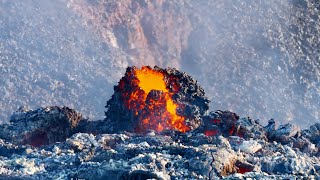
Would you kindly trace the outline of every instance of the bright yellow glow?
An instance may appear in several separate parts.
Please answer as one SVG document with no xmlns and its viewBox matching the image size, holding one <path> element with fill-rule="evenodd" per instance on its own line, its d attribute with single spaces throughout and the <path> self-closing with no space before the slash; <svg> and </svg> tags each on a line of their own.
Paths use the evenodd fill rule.
<svg viewBox="0 0 320 180">
<path fill-rule="evenodd" d="M 168 92 L 168 89 L 167 91 L 166 86 L 164 80 L 164 75 L 161 73 L 157 71 L 155 71 L 146 67 L 142 67 L 141 70 L 137 70 L 136 73 L 136 75 L 140 82 L 139 81 L 139 86 L 147 95 L 152 90 L 160 90 L 164 92 Z"/>
<path fill-rule="evenodd" d="M 164 124 L 160 124 L 160 123 L 155 125 L 158 132 L 162 131 L 164 128 L 164 126 L 174 128 L 182 132 L 185 132 L 191 129 L 189 127 L 185 125 L 185 118 L 176 114 L 177 104 L 174 103 L 172 99 L 172 94 L 174 93 L 170 93 L 166 87 L 166 85 L 164 79 L 164 74 L 158 71 L 156 71 L 148 67 L 143 67 L 140 69 L 135 70 L 135 74 L 139 81 L 138 84 L 140 88 L 144 91 L 143 100 L 145 102 L 148 94 L 149 94 L 151 90 L 159 90 L 165 93 L 166 107 L 167 112 L 163 114 L 163 116 L 168 117 L 169 120 Z M 149 120 L 149 118 L 145 118 L 147 119 L 142 120 L 143 124 L 147 124 L 152 122 L 154 122 Z M 134 99 L 140 98 L 135 94 L 137 93 L 133 93 L 132 95 L 131 93 L 131 99 L 136 100 Z M 157 102 L 153 102 L 153 104 L 148 106 L 157 107 L 158 103 Z"/>
</svg>

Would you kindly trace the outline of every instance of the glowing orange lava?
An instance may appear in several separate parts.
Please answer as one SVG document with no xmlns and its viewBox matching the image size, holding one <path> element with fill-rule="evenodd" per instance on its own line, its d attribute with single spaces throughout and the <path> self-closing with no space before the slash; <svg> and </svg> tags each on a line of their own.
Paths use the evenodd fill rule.
<svg viewBox="0 0 320 180">
<path fill-rule="evenodd" d="M 154 70 L 147 66 L 140 69 L 134 69 L 134 74 L 137 79 L 133 79 L 132 83 L 138 85 L 140 89 L 134 90 L 128 97 L 123 98 L 127 100 L 126 104 L 129 109 L 133 111 L 136 116 L 138 116 L 141 123 L 141 128 L 148 129 L 153 129 L 159 133 L 165 129 L 175 129 L 181 132 L 185 132 L 191 129 L 185 124 L 185 117 L 177 115 L 176 111 L 178 106 L 172 99 L 172 95 L 175 93 L 169 91 L 166 86 L 164 73 Z M 162 91 L 158 92 L 151 97 L 147 97 L 153 93 L 152 90 Z"/>
</svg>

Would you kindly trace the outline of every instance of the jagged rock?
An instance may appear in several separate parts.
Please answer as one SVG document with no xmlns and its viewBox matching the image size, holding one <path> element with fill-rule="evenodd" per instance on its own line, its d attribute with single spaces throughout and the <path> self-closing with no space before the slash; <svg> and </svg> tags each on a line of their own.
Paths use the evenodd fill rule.
<svg viewBox="0 0 320 180">
<path fill-rule="evenodd" d="M 267 135 L 263 127 L 264 126 L 261 126 L 257 120 L 252 120 L 250 117 L 246 118 L 241 118 L 236 114 L 232 112 L 228 111 L 219 111 L 221 110 L 214 112 L 210 112 L 209 115 L 203 117 L 202 125 L 199 129 L 198 131 L 202 132 L 207 135 L 211 136 L 216 135 L 223 135 L 227 137 L 230 136 L 239 136 L 244 138 L 247 139 L 253 138 L 258 139 L 262 139 L 267 140 Z"/>
<path fill-rule="evenodd" d="M 294 142 L 294 145 L 298 147 L 298 148 L 302 147 L 301 148 L 304 152 L 308 152 L 311 154 L 315 154 L 318 156 L 320 156 L 320 123 L 317 123 L 313 125 L 308 129 L 304 130 L 300 133 L 302 134 L 300 138 L 296 139 L 298 140 Z"/>
<path fill-rule="evenodd" d="M 300 137 L 300 128 L 298 126 L 291 124 L 284 124 L 286 125 L 281 125 L 277 130 L 273 131 L 268 134 L 268 139 L 271 140 L 275 140 L 284 144 L 286 144 L 292 141 L 294 136 L 297 138 Z"/>
<path fill-rule="evenodd" d="M 317 145 L 312 143 L 310 140 L 302 136 L 303 137 L 296 138 L 298 139 L 293 139 L 292 142 L 292 147 L 295 148 L 299 148 L 301 151 L 305 153 L 309 153 L 311 155 L 316 155 L 319 151 L 319 147 L 317 147 Z"/>
<path fill-rule="evenodd" d="M 298 151 L 294 151 L 293 149 L 286 145 L 282 146 L 283 145 L 273 146 L 268 145 L 267 147 L 272 154 L 270 156 L 266 156 L 266 155 L 261 158 L 261 170 L 269 174 L 281 174 L 302 175 L 307 174 L 311 175 L 315 175 L 320 176 L 316 173 L 319 173 L 320 171 L 315 168 L 318 167 L 311 164 L 314 164 L 310 162 L 313 162 L 320 163 L 320 161 L 318 157 L 312 156 L 311 157 L 307 154 L 302 153 Z M 308 159 L 310 160 L 305 160 Z"/>
<path fill-rule="evenodd" d="M 239 119 L 238 115 L 232 112 L 228 111 L 223 111 L 219 110 L 215 112 L 211 112 L 207 115 L 203 117 L 202 124 L 200 128 L 199 127 L 199 131 L 201 131 L 205 134 L 210 136 L 217 135 L 231 136 L 235 134 L 236 132 L 236 124 Z"/>
<path fill-rule="evenodd" d="M 272 132 L 276 130 L 276 124 L 274 119 L 270 119 L 268 122 L 268 125 L 265 127 L 264 127 L 267 133 L 269 134 L 274 133 Z"/>
<path fill-rule="evenodd" d="M 240 150 L 239 149 L 239 146 L 245 141 L 242 137 L 236 136 L 229 136 L 228 141 L 229 142 L 231 147 L 236 151 Z"/>
<path fill-rule="evenodd" d="M 68 137 L 72 135 L 79 121 L 82 120 L 82 115 L 71 109 L 67 107 L 61 107 L 54 106 L 52 107 L 47 107 L 35 110 L 26 111 L 22 109 L 19 110 L 12 115 L 10 120 L 10 124 L 5 124 L 0 126 L 0 138 L 4 139 L 15 144 L 28 144 L 34 146 L 39 146 L 51 144 L 64 141 Z"/>
<path fill-rule="evenodd" d="M 273 119 L 269 120 L 268 125 L 264 127 L 260 125 L 258 120 L 254 120 L 249 117 L 245 118 L 240 118 L 234 113 L 227 111 L 220 111 L 211 112 L 207 115 L 203 116 L 202 121 L 202 125 L 194 132 L 202 132 L 208 136 L 217 136 L 222 135 L 229 138 L 230 144 L 234 150 L 239 150 L 240 145 L 245 141 L 248 142 L 252 139 L 259 141 L 263 140 L 271 142 L 275 141 L 280 143 L 289 145 L 291 147 L 300 149 L 303 152 L 318 156 L 320 155 L 320 140 L 319 131 L 320 127 L 319 123 L 312 126 L 309 129 L 301 131 L 299 127 L 292 124 L 288 124 L 282 125 L 276 130 L 276 123 Z M 249 149 L 250 143 L 240 148 L 245 151 L 256 152 L 255 148 L 261 149 L 260 145 L 250 147 Z"/>
<path fill-rule="evenodd" d="M 58 179 L 68 179 L 72 178 L 81 179 L 134 179 L 139 178 L 146 179 L 150 178 L 159 179 L 217 179 L 222 178 L 226 179 L 251 177 L 252 178 L 268 178 L 278 179 L 287 178 L 297 178 L 316 177 L 320 175 L 320 159 L 302 152 L 289 146 L 261 140 L 261 150 L 254 153 L 244 151 L 240 152 L 236 151 L 230 146 L 229 139 L 222 136 L 205 136 L 200 133 L 189 132 L 185 134 L 189 139 L 184 139 L 184 135 L 179 136 L 157 135 L 144 135 L 132 133 L 120 134 L 100 134 L 96 136 L 91 134 L 83 133 L 78 133 L 73 135 L 64 142 L 58 143 L 40 148 L 36 148 L 17 154 L 9 158 L 0 156 L 0 174 L 9 178 L 20 177 L 34 179 L 45 179 L 49 178 Z"/>
<path fill-rule="evenodd" d="M 0 156 L 9 157 L 14 154 L 21 154 L 27 149 L 24 147 L 18 146 L 14 144 L 4 141 L 6 140 L 0 139 Z"/>
<path fill-rule="evenodd" d="M 310 127 L 310 140 L 314 143 L 319 145 L 320 141 L 320 123 L 317 123 L 313 125 Z"/>
<path fill-rule="evenodd" d="M 257 120 L 254 120 L 249 117 L 245 118 L 241 118 L 237 121 L 235 125 L 236 127 L 236 131 L 234 134 L 238 136 L 243 137 L 246 139 L 254 138 L 255 139 L 262 139 L 267 140 L 267 134 L 265 131 L 264 127 L 262 125 L 261 126 Z"/>
<path fill-rule="evenodd" d="M 86 119 L 79 121 L 77 128 L 76 126 L 75 132 L 91 133 L 96 135 L 98 134 L 107 133 L 111 133 L 113 128 L 109 121 L 102 120 L 92 121 Z"/>
<path fill-rule="evenodd" d="M 250 141 L 243 141 L 241 145 L 239 147 L 240 151 L 248 153 L 254 153 L 258 151 L 262 148 L 261 144 L 260 144 L 256 141 L 252 140 L 248 140 Z"/>
<path fill-rule="evenodd" d="M 219 117 L 221 120 L 220 127 L 223 133 L 223 135 L 228 136 L 234 135 L 236 132 L 236 124 L 239 119 L 239 116 L 235 113 L 228 111 L 217 111 L 218 115 L 219 113 Z"/>
<path fill-rule="evenodd" d="M 225 176 L 236 173 L 237 172 L 237 168 L 236 163 L 238 161 L 239 157 L 233 150 L 227 149 L 222 148 L 222 149 L 217 150 L 217 152 L 212 153 L 212 163 L 213 167 L 211 168 L 214 168 L 218 176 L 219 174 L 220 178 L 221 176 Z"/>
</svg>

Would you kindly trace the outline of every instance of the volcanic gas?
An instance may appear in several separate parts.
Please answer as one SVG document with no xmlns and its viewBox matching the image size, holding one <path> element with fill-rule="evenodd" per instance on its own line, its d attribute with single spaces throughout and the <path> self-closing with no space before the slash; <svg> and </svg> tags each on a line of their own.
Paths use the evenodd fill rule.
<svg viewBox="0 0 320 180">
<path fill-rule="evenodd" d="M 152 68 L 148 66 L 144 66 L 140 68 L 132 67 L 128 68 L 124 77 L 119 81 L 119 85 L 115 87 L 115 93 L 107 104 L 108 111 L 106 113 L 107 119 L 111 119 L 112 123 L 118 122 L 116 126 L 123 126 L 118 128 L 128 130 L 133 128 L 135 132 L 145 132 L 148 130 L 153 130 L 157 132 L 160 132 L 164 130 L 176 130 L 181 132 L 185 132 L 194 129 L 200 125 L 200 115 L 203 115 L 208 108 L 208 101 L 204 95 L 204 91 L 190 76 L 175 69 L 162 69 L 158 67 Z M 121 113 L 121 117 L 116 115 Z"/>
</svg>

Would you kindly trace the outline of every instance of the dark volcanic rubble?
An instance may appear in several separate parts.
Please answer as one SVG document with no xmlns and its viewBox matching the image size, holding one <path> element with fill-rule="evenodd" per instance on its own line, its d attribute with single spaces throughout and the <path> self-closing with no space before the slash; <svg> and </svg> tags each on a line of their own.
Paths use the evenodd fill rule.
<svg viewBox="0 0 320 180">
<path fill-rule="evenodd" d="M 0 126 L 0 138 L 18 144 L 29 144 L 34 146 L 38 146 L 52 144 L 59 141 L 64 141 L 68 137 L 74 133 L 74 130 L 78 123 L 82 118 L 81 114 L 67 107 L 59 107 L 56 106 L 52 107 L 47 107 L 35 110 L 36 111 L 28 110 L 24 107 L 22 107 L 11 116 L 10 123 Z"/>
<path fill-rule="evenodd" d="M 49 178 L 62 179 L 80 178 L 85 179 L 145 179 L 149 178 L 162 179 L 213 179 L 222 178 L 229 179 L 260 178 L 272 179 L 293 178 L 317 178 L 320 174 L 320 165 L 319 155 L 315 156 L 288 145 L 284 145 L 278 142 L 268 142 L 262 139 L 247 139 L 236 136 L 207 136 L 201 133 L 189 132 L 185 133 L 175 132 L 168 132 L 158 135 L 151 133 L 144 135 L 132 133 L 104 134 L 95 135 L 86 133 L 76 133 L 65 141 L 38 148 L 26 145 L 13 145 L 5 141 L 0 141 L 1 153 L 5 149 L 11 153 L 1 154 L 0 163 L 1 175 L 7 177 L 23 177 L 33 179 L 45 179 Z"/>
<path fill-rule="evenodd" d="M 306 130 L 300 131 L 296 126 L 288 124 L 274 128 L 269 127 L 276 122 L 270 119 L 268 126 L 263 126 L 250 118 L 241 118 L 234 113 L 227 111 L 217 111 L 203 117 L 202 125 L 196 129 L 185 133 L 168 130 L 161 132 L 150 131 L 146 134 L 127 132 L 112 134 L 97 134 L 98 131 L 103 131 L 103 121 L 95 122 L 83 120 L 73 125 L 66 126 L 66 121 L 54 119 L 58 117 L 62 119 L 67 117 L 64 110 L 74 115 L 68 118 L 82 117 L 79 113 L 67 108 L 51 107 L 21 113 L 25 117 L 33 117 L 29 123 L 34 121 L 52 128 L 49 124 L 53 124 L 57 127 L 64 127 L 68 134 L 57 131 L 51 131 L 47 128 L 47 134 L 53 133 L 56 137 L 40 147 L 32 141 L 18 140 L 12 138 L 0 139 L 0 178 L 46 179 L 50 178 L 57 179 L 69 179 L 73 178 L 86 179 L 146 179 L 150 178 L 159 179 L 216 179 L 220 178 L 229 179 L 261 178 L 270 179 L 297 178 L 307 178 L 316 179 L 320 174 L 319 131 L 320 124 L 315 124 Z M 26 123 L 26 118 L 17 118 L 8 125 L 2 125 L 0 128 L 7 130 L 8 138 L 15 134 L 23 135 L 35 132 L 41 126 L 21 126 L 22 123 Z M 76 133 L 84 123 L 88 125 L 87 131 L 95 126 L 97 130 L 92 133 Z M 12 118 L 21 116 L 15 113 Z M 20 137 L 25 140 L 25 135 Z M 2 138 L 6 137 L 2 134 Z"/>
<path fill-rule="evenodd" d="M 320 175 L 320 123 L 316 123 L 308 129 L 301 131 L 299 127 L 292 124 L 277 125 L 275 120 L 271 119 L 266 125 L 261 125 L 259 121 L 248 117 L 239 117 L 236 113 L 220 110 L 208 112 L 208 101 L 202 88 L 189 75 L 170 68 L 165 69 L 145 67 L 140 70 L 131 66 L 115 88 L 115 93 L 107 103 L 106 119 L 98 121 L 90 121 L 74 110 L 67 107 L 46 107 L 35 110 L 20 109 L 12 115 L 9 124 L 0 125 L 0 179 L 106 179 L 245 179 L 249 178 L 256 179 L 318 179 Z M 150 72 L 163 77 L 165 87 L 161 90 L 152 90 L 145 94 L 145 87 L 138 83 L 144 79 L 137 79 L 140 73 Z M 176 108 L 176 114 L 172 113 L 170 106 Z M 178 123 L 174 122 L 170 118 L 182 121 Z"/>
</svg>

